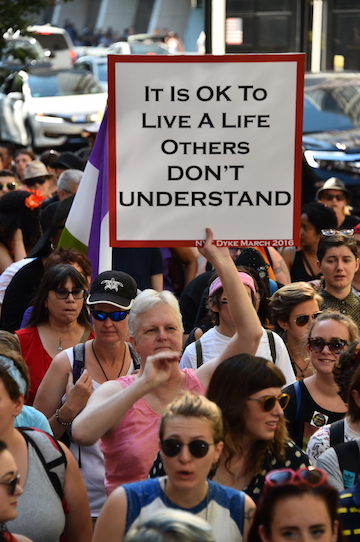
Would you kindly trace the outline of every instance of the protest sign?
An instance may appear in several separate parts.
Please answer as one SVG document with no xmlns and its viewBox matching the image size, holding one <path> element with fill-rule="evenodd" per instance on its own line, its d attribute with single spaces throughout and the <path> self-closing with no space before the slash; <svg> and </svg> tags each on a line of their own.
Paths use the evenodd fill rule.
<svg viewBox="0 0 360 542">
<path fill-rule="evenodd" d="M 216 239 L 232 246 L 291 246 L 298 242 L 301 192 L 301 154 L 304 60 L 304 54 L 282 54 L 214 56 L 109 56 L 109 189 L 111 246 L 199 246 L 206 226 L 213 228 Z"/>
</svg>

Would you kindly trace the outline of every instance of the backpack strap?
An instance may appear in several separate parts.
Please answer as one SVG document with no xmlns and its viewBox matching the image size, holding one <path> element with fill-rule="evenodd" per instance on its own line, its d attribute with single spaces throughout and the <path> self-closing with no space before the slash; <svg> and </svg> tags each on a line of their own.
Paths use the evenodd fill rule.
<svg viewBox="0 0 360 542">
<path fill-rule="evenodd" d="M 46 472 L 53 487 L 62 502 L 64 499 L 63 489 L 65 480 L 65 473 L 67 464 L 67 460 L 63 450 L 55 438 L 51 435 L 35 428 L 26 428 L 22 427 L 18 429 L 25 439 L 34 449 Z"/>
<path fill-rule="evenodd" d="M 276 362 L 276 350 L 274 336 L 272 331 L 267 329 L 266 331 L 267 333 L 269 345 L 271 353 L 271 355 L 274 365 Z"/>
<path fill-rule="evenodd" d="M 351 487 L 355 485 L 357 478 L 360 473 L 360 453 L 359 444 L 356 440 L 348 442 L 339 444 L 334 446 L 334 450 L 338 458 L 340 468 L 342 475 L 344 487 L 346 489 Z"/>
<path fill-rule="evenodd" d="M 73 379 L 74 385 L 80 377 L 84 369 L 85 363 L 85 343 L 81 343 L 76 345 L 73 347 Z"/>
<path fill-rule="evenodd" d="M 198 368 L 203 364 L 203 360 L 202 347 L 200 339 L 195 340 L 196 356 L 197 368 Z"/>
<path fill-rule="evenodd" d="M 344 419 L 342 419 L 332 423 L 330 426 L 330 434 L 329 432 L 330 440 L 330 447 L 333 447 L 344 442 Z"/>
<path fill-rule="evenodd" d="M 140 360 L 140 358 L 138 354 L 135 350 L 130 343 L 127 343 L 130 353 L 132 361 L 134 366 L 134 370 L 139 370 L 141 365 Z"/>
</svg>

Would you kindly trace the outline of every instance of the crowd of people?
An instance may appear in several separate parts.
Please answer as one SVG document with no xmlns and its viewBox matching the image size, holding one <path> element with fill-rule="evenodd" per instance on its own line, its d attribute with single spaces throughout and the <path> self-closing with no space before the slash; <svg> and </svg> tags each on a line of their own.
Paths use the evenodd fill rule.
<svg viewBox="0 0 360 542">
<path fill-rule="evenodd" d="M 57 246 L 86 164 L 77 153 L 48 150 L 38 158 L 26 149 L 15 151 L 8 143 L 0 143 L 0 305 L 0 541 L 37 542 L 143 541 L 278 542 L 285 538 L 317 538 L 322 542 L 355 541 L 360 521 L 357 478 L 360 473 L 360 299 L 359 287 L 360 218 L 351 213 L 349 192 L 339 179 L 329 178 L 318 192 L 317 201 L 302 207 L 300 247 L 280 251 L 248 248 L 241 251 L 215 246 L 211 229 L 204 230 L 205 243 L 203 248 L 113 249 L 113 268 L 93 277 L 90 259 L 75 248 Z"/>
</svg>

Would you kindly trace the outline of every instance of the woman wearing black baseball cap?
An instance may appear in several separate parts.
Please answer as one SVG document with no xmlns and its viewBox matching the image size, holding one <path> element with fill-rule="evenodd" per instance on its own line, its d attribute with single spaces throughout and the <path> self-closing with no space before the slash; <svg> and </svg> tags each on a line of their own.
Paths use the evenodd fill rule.
<svg viewBox="0 0 360 542">
<path fill-rule="evenodd" d="M 67 433 L 71 436 L 70 429 L 73 419 L 85 406 L 92 392 L 103 383 L 132 373 L 140 367 L 137 355 L 127 340 L 128 334 L 128 315 L 137 293 L 137 285 L 134 279 L 126 273 L 114 270 L 101 273 L 93 280 L 86 303 L 90 310 L 96 339 L 63 351 L 55 357 L 39 388 L 34 405 L 46 415 L 57 439 L 61 438 Z M 97 444 L 89 447 L 78 446 L 70 439 L 70 449 L 79 461 L 81 455 L 81 469 L 88 493 L 92 517 L 97 517 L 105 500 L 104 480 L 105 476 L 103 456 Z"/>
</svg>

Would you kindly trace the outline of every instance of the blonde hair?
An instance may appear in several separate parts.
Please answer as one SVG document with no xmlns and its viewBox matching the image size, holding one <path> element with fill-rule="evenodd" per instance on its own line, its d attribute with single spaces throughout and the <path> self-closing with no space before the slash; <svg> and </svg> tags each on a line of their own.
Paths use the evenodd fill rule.
<svg viewBox="0 0 360 542">
<path fill-rule="evenodd" d="M 223 436 L 223 426 L 221 410 L 216 404 L 205 397 L 197 393 L 189 391 L 184 391 L 175 398 L 166 408 L 161 419 L 159 433 L 160 440 L 164 439 L 163 438 L 165 422 L 179 416 L 201 418 L 208 422 L 211 427 L 215 444 L 221 441 Z"/>
</svg>

